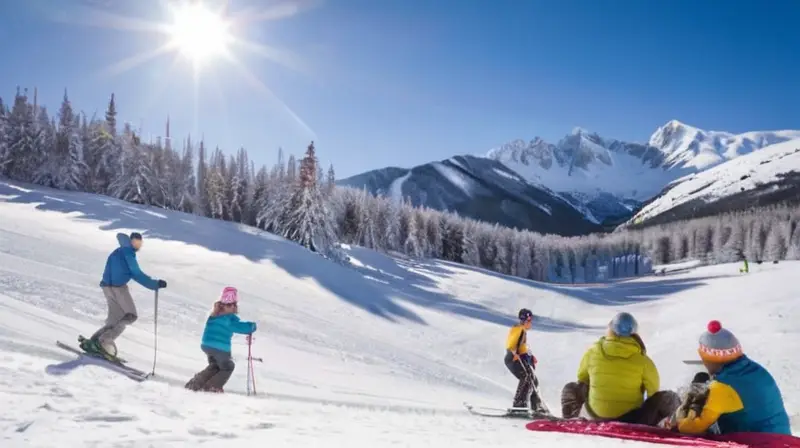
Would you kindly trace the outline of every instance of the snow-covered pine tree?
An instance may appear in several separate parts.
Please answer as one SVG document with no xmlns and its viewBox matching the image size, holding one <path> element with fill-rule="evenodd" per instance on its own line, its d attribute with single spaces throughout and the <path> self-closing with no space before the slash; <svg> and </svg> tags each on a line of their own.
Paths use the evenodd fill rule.
<svg viewBox="0 0 800 448">
<path fill-rule="evenodd" d="M 299 175 L 297 184 L 290 200 L 285 228 L 283 230 L 285 237 L 302 245 L 313 251 L 328 255 L 336 252 L 336 237 L 333 230 L 332 221 L 323 199 L 319 186 L 316 181 L 316 168 L 318 161 L 316 157 L 313 140 L 307 148 L 305 155 L 301 162 Z"/>
<path fill-rule="evenodd" d="M 462 261 L 465 265 L 478 267 L 481 266 L 480 251 L 477 242 L 477 236 L 479 231 L 477 222 L 475 221 L 464 219 L 463 232 L 462 230 L 463 239 L 462 244 L 463 250 L 462 257 Z"/>
<path fill-rule="evenodd" d="M 409 256 L 418 259 L 423 257 L 424 253 L 420 245 L 420 235 L 419 222 L 416 215 L 416 210 L 409 206 L 403 208 L 405 209 L 401 214 L 401 223 L 405 221 L 405 239 L 403 243 L 403 252 Z M 422 230 L 424 231 L 424 226 Z"/>
<path fill-rule="evenodd" d="M 10 156 L 7 142 L 9 130 L 8 129 L 8 111 L 1 97 L 0 98 L 0 177 L 5 173 L 5 167 L 10 161 Z"/>
<path fill-rule="evenodd" d="M 195 212 L 202 216 L 210 216 L 210 206 L 207 194 L 208 184 L 208 166 L 207 157 L 203 140 L 201 140 L 199 145 L 198 154 L 196 185 L 196 205 Z"/>
<path fill-rule="evenodd" d="M 252 193 L 250 197 L 249 206 L 250 211 L 248 224 L 254 226 L 258 226 L 258 220 L 259 212 L 265 208 L 268 199 L 269 177 L 266 166 L 262 166 L 256 174 L 252 184 Z"/>
<path fill-rule="evenodd" d="M 61 107 L 59 111 L 59 124 L 56 134 L 56 158 L 60 164 L 54 178 L 58 188 L 76 191 L 83 191 L 86 179 L 87 167 L 84 159 L 83 146 L 83 140 L 80 133 L 80 118 L 74 112 L 66 90 L 65 91 Z"/>
<path fill-rule="evenodd" d="M 197 182 L 195 177 L 193 164 L 194 153 L 191 140 L 187 139 L 186 145 L 181 158 L 178 173 L 179 184 L 176 192 L 175 209 L 188 213 L 194 213 L 196 209 Z"/>
<path fill-rule="evenodd" d="M 52 176 L 56 169 L 54 165 L 55 161 L 50 160 L 55 154 L 56 135 L 55 134 L 56 130 L 46 110 L 43 106 L 36 115 L 34 145 L 33 143 L 34 152 L 32 159 L 36 166 L 33 172 L 33 181 L 38 184 L 53 187 L 57 187 Z"/>
<path fill-rule="evenodd" d="M 131 129 L 127 123 L 120 138 L 121 153 L 120 162 L 120 168 L 117 172 L 109 188 L 112 196 L 133 203 L 147 205 L 151 204 L 151 194 L 154 184 L 153 174 L 150 170 L 146 152 L 137 135 Z"/>
<path fill-rule="evenodd" d="M 27 91 L 21 92 L 18 87 L 13 106 L 8 117 L 7 150 L 7 160 L 4 166 L 4 174 L 10 179 L 22 181 L 30 181 L 33 177 L 33 173 L 36 168 L 34 158 L 36 153 L 35 148 L 35 130 L 32 107 L 28 102 Z"/>
<path fill-rule="evenodd" d="M 332 194 L 335 187 L 335 173 L 334 168 L 332 164 L 330 164 L 327 173 L 325 187 L 325 193 L 328 197 Z"/>
<path fill-rule="evenodd" d="M 297 179 L 297 171 L 298 165 L 294 156 L 295 155 L 290 155 L 288 159 L 286 170 L 286 180 L 290 185 L 294 185 Z"/>
</svg>

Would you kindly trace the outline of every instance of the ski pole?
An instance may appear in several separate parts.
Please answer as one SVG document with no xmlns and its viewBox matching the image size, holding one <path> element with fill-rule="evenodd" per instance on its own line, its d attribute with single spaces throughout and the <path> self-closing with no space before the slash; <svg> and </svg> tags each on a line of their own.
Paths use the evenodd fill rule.
<svg viewBox="0 0 800 448">
<path fill-rule="evenodd" d="M 159 293 L 157 288 L 154 294 L 154 357 L 152 370 L 149 376 L 152 377 L 155 375 L 155 371 L 157 359 L 158 341 L 157 333 L 158 311 L 158 301 Z"/>
<path fill-rule="evenodd" d="M 250 384 L 252 383 L 253 396 L 257 394 L 256 390 L 255 381 L 253 362 L 254 358 L 252 356 L 252 344 L 253 338 L 251 333 L 247 338 L 248 342 L 248 396 L 249 392 Z"/>
</svg>

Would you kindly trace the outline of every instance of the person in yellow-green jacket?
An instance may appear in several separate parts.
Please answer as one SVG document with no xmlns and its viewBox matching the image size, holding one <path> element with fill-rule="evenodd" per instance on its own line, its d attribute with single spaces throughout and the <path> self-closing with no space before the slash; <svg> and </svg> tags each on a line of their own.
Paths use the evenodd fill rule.
<svg viewBox="0 0 800 448">
<path fill-rule="evenodd" d="M 774 379 L 765 368 L 745 355 L 737 338 L 718 321 L 711 321 L 699 341 L 698 353 L 712 379 L 703 395 L 704 401 L 700 410 L 690 409 L 673 422 L 673 428 L 684 434 L 704 434 L 715 424 L 720 434 L 740 432 L 758 432 L 791 435 L 790 421 L 784 405 L 781 393 Z"/>
<path fill-rule="evenodd" d="M 521 411 L 526 408 L 530 396 L 530 409 L 535 413 L 545 412 L 542 406 L 541 400 L 537 392 L 538 382 L 535 373 L 536 358 L 528 352 L 527 331 L 532 325 L 533 312 L 524 308 L 518 312 L 519 323 L 510 328 L 506 343 L 506 351 L 504 362 L 509 371 L 519 380 L 518 386 L 514 398 L 513 406 Z"/>
<path fill-rule="evenodd" d="M 568 383 L 562 390 L 562 414 L 564 418 L 577 418 L 585 405 L 587 413 L 594 419 L 644 424 L 654 426 L 674 413 L 681 403 L 680 397 L 673 391 L 659 391 L 660 377 L 655 365 L 647 355 L 644 343 L 638 334 L 638 323 L 631 314 L 622 312 L 616 315 L 609 324 L 607 334 L 590 347 L 581 359 L 577 374 L 577 382 Z M 648 398 L 644 400 L 644 392 Z"/>
</svg>

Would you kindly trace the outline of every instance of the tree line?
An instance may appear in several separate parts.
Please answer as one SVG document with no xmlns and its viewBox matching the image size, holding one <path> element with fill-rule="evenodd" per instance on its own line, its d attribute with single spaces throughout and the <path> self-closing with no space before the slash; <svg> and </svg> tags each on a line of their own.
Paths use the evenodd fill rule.
<svg viewBox="0 0 800 448">
<path fill-rule="evenodd" d="M 275 164 L 257 168 L 244 149 L 227 155 L 219 148 L 210 151 L 203 142 L 186 138 L 177 147 L 169 137 L 145 143 L 128 124 L 118 126 L 116 100 L 113 94 L 103 117 L 91 117 L 75 112 L 66 92 L 57 114 L 51 118 L 46 108 L 31 100 L 25 90 L 18 89 L 9 108 L 0 97 L 0 176 L 53 188 L 107 195 L 121 200 L 250 225 L 275 233 L 336 261 L 347 262 L 339 244 L 352 244 L 415 258 L 435 258 L 534 280 L 570 283 L 592 282 L 651 273 L 653 265 L 695 258 L 711 263 L 734 262 L 743 256 L 756 261 L 800 258 L 800 209 L 785 206 L 735 213 L 653 227 L 574 237 L 547 235 L 490 224 L 384 197 L 375 197 L 363 190 L 336 186 L 333 164 L 324 171 L 317 158 L 315 144 L 311 142 L 300 160 L 279 150 Z"/>
</svg>

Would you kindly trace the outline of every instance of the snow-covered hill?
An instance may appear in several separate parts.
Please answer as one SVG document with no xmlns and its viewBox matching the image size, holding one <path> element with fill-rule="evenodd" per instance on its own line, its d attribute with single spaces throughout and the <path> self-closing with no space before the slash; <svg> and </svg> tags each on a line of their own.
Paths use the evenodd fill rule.
<svg viewBox="0 0 800 448">
<path fill-rule="evenodd" d="M 749 355 L 769 368 L 781 386 L 797 432 L 800 428 L 800 386 L 796 373 L 800 367 L 800 314 L 792 281 L 799 263 L 752 266 L 750 275 L 738 276 L 736 264 L 684 270 L 663 276 L 584 287 L 558 286 L 521 280 L 455 264 L 394 258 L 359 248 L 350 249 L 354 267 L 335 265 L 285 240 L 248 227 L 119 202 L 110 198 L 0 183 L 0 446 L 7 447 L 152 447 L 353 446 L 474 447 L 530 445 L 574 447 L 651 446 L 599 438 L 527 432 L 522 421 L 477 418 L 464 412 L 461 402 L 508 406 L 516 384 L 501 361 L 507 328 L 519 307 L 530 307 L 536 315 L 530 338 L 545 399 L 556 410 L 561 386 L 572 378 L 584 349 L 601 334 L 612 314 L 624 309 L 637 315 L 643 337 L 661 375 L 663 388 L 677 388 L 689 380 L 695 371 L 680 360 L 696 358 L 697 337 L 710 319 L 719 319 L 737 334 Z M 139 257 L 143 270 L 170 283 L 160 295 L 156 378 L 138 384 L 98 366 L 81 366 L 65 377 L 45 374 L 46 365 L 71 361 L 74 357 L 53 345 L 56 339 L 70 341 L 101 326 L 106 304 L 97 285 L 107 253 L 115 247 L 117 232 L 144 231 L 146 240 Z M 264 359 L 255 366 L 257 397 L 245 397 L 246 349 L 242 337 L 233 341 L 237 369 L 224 395 L 190 393 L 181 386 L 205 361 L 198 344 L 208 308 L 223 287 L 231 283 L 241 290 L 241 317 L 259 321 L 253 355 Z M 136 285 L 131 287 L 141 316 L 117 342 L 130 364 L 149 370 L 153 360 L 153 294 Z"/>
<path fill-rule="evenodd" d="M 673 120 L 655 130 L 648 143 L 634 143 L 605 138 L 578 128 L 554 145 L 537 138 L 529 142 L 517 140 L 489 151 L 487 157 L 501 162 L 533 183 L 541 185 L 574 199 L 574 203 L 599 220 L 619 217 L 631 212 L 638 205 L 654 197 L 669 183 L 684 176 L 697 173 L 767 146 L 800 138 L 800 131 L 773 131 L 751 132 L 736 135 L 724 132 L 706 131 Z"/>
<path fill-rule="evenodd" d="M 372 194 L 393 197 L 397 199 L 407 198 L 416 206 L 424 206 L 439 210 L 457 212 L 461 215 L 483 221 L 540 232 L 572 236 L 601 230 L 597 222 L 589 219 L 566 198 L 540 185 L 533 185 L 499 162 L 489 159 L 470 156 L 457 156 L 440 162 L 432 162 L 409 169 L 391 167 L 372 171 L 337 181 L 338 185 L 366 189 Z"/>
<path fill-rule="evenodd" d="M 758 151 L 747 154 L 693 175 L 677 180 L 662 194 L 644 206 L 629 222 L 637 224 L 645 222 L 654 224 L 709 215 L 728 210 L 741 210 L 782 200 L 792 200 L 796 202 L 800 200 L 800 139 L 769 146 Z"/>
</svg>

